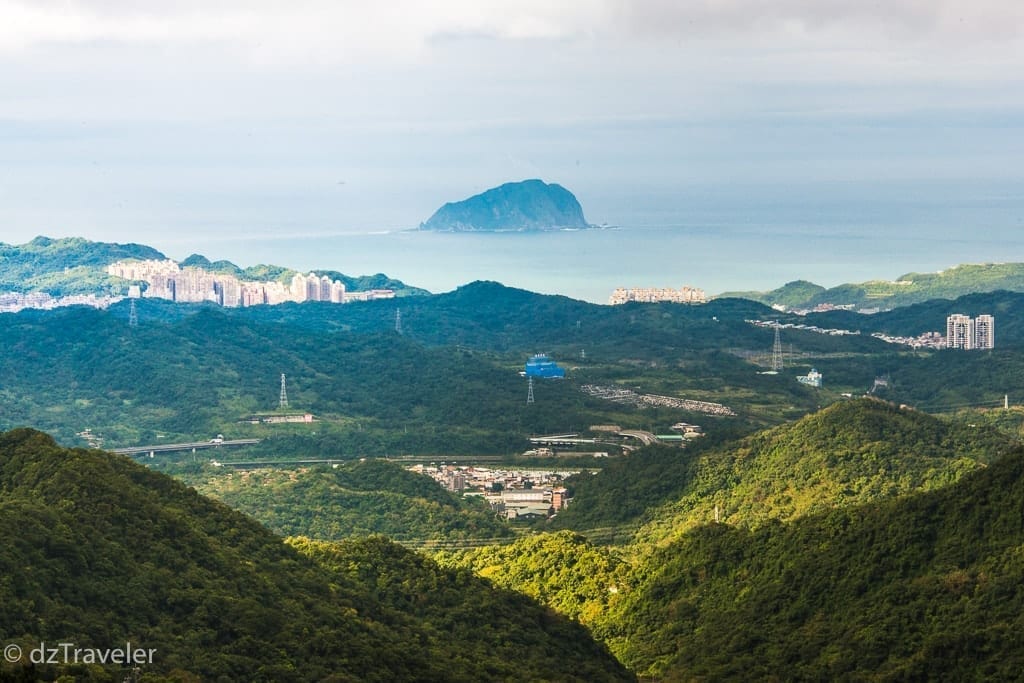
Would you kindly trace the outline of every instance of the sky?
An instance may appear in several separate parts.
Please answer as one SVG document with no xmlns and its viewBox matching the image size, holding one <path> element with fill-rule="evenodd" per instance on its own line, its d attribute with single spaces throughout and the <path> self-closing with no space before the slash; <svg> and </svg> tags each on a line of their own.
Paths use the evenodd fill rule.
<svg viewBox="0 0 1024 683">
<path fill-rule="evenodd" d="M 671 222 L 688 206 L 753 200 L 758 212 L 814 195 L 870 199 L 905 192 L 1020 193 L 1024 148 L 1024 4 L 1013 0 L 562 0 L 377 0 L 373 3 L 344 0 L 174 0 L 0 0 L 0 242 L 21 243 L 38 234 L 148 243 L 176 257 L 260 235 L 301 238 L 413 228 L 441 205 L 507 181 L 538 177 L 571 188 L 594 223 Z"/>
</svg>

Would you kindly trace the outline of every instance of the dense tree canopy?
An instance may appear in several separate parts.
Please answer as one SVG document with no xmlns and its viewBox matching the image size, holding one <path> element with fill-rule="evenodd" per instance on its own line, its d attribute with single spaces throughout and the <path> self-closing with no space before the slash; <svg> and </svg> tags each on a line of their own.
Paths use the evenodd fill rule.
<svg viewBox="0 0 1024 683">
<path fill-rule="evenodd" d="M 518 595 L 498 592 L 466 572 L 449 571 L 386 541 L 326 548 L 304 556 L 249 518 L 121 457 L 94 451 L 60 449 L 48 436 L 29 430 L 16 430 L 0 436 L 0 641 L 21 645 L 25 653 L 42 641 L 67 641 L 86 647 L 114 647 L 128 641 L 158 650 L 146 680 L 285 681 L 501 680 L 627 680 L 631 678 L 583 629 Z M 51 678 L 58 674 L 74 675 L 80 680 L 120 680 L 125 670 L 45 665 L 32 669 L 24 662 L 0 664 L 3 675 Z"/>
</svg>

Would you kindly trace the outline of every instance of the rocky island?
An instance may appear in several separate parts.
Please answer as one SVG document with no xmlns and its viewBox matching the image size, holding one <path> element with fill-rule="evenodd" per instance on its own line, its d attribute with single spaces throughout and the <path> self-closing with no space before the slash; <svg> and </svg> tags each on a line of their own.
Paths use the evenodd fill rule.
<svg viewBox="0 0 1024 683">
<path fill-rule="evenodd" d="M 457 232 L 536 231 L 567 229 L 578 229 L 591 227 L 584 217 L 582 207 L 572 192 L 557 184 L 549 184 L 537 178 L 507 183 L 461 201 L 447 203 L 434 213 L 430 219 L 420 225 L 421 230 Z"/>
</svg>

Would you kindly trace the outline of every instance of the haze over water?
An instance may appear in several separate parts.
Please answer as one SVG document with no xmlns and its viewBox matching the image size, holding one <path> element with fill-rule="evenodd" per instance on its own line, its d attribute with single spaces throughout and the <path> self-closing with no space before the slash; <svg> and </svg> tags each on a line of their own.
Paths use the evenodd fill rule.
<svg viewBox="0 0 1024 683">
<path fill-rule="evenodd" d="M 149 244 L 178 259 L 195 252 L 244 265 L 266 262 L 302 269 L 332 269 L 355 275 L 380 272 L 440 292 L 479 278 L 601 302 L 615 286 L 697 286 L 709 292 L 773 288 L 800 277 L 826 285 L 942 269 L 962 262 L 1023 261 L 1024 53 L 1024 3 L 1007 0 L 891 0 L 886 3 L 622 0 L 559 3 L 523 0 L 344 3 L 310 0 L 288 3 L 222 1 L 161 3 L 0 1 L 0 149 L 0 242 L 19 244 L 39 235 Z M 442 205 L 526 177 L 559 183 L 577 195 L 591 223 L 621 226 L 617 231 L 538 235 L 403 235 Z"/>
<path fill-rule="evenodd" d="M 540 233 L 455 234 L 355 228 L 304 231 L 300 229 L 247 231 L 246 236 L 179 231 L 170 240 L 153 239 L 152 244 L 178 260 L 193 252 L 246 265 L 273 263 L 304 270 L 329 269 L 355 275 L 381 272 L 438 293 L 475 280 L 496 280 L 506 285 L 604 303 L 614 287 L 702 287 L 710 295 L 727 291 L 771 289 L 798 278 L 829 286 L 872 279 L 894 279 L 908 272 L 931 272 L 962 263 L 1024 261 L 1024 195 L 1013 187 L 959 186 L 875 188 L 870 195 L 840 187 L 810 195 L 730 195 L 727 191 L 701 196 L 660 197 L 629 209 L 601 205 L 585 206 L 589 220 L 610 222 L 613 229 Z"/>
</svg>

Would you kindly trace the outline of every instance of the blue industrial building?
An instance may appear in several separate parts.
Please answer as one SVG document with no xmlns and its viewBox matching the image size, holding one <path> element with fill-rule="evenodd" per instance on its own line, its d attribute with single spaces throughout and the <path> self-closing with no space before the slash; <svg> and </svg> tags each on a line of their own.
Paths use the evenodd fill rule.
<svg viewBox="0 0 1024 683">
<path fill-rule="evenodd" d="M 537 354 L 530 357 L 525 366 L 525 370 L 524 374 L 529 377 L 548 378 L 565 378 L 565 370 L 560 367 L 545 354 Z"/>
</svg>

